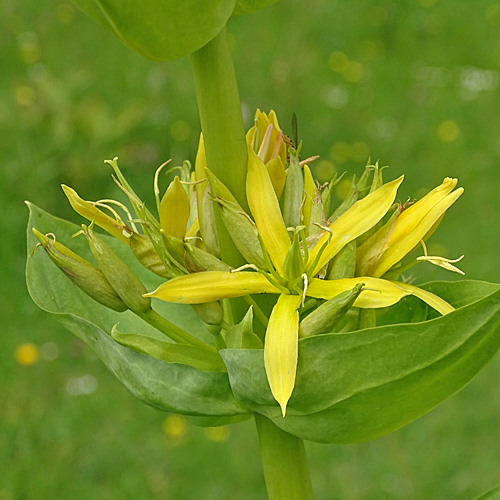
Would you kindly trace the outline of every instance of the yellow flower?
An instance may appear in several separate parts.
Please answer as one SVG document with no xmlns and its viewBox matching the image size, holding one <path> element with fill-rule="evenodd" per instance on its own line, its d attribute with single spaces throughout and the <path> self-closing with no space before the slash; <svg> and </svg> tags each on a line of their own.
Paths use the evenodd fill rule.
<svg viewBox="0 0 500 500">
<path fill-rule="evenodd" d="M 232 272 L 215 271 L 198 273 L 171 279 L 149 295 L 169 302 L 194 304 L 258 293 L 271 293 L 279 296 L 271 314 L 266 332 L 264 351 L 265 367 L 272 394 L 280 405 L 284 417 L 288 401 L 295 385 L 298 351 L 299 310 L 306 297 L 329 299 L 362 283 L 366 286 L 353 305 L 363 308 L 378 308 L 393 305 L 405 296 L 414 294 L 444 315 L 454 309 L 439 297 L 418 288 L 401 283 L 369 277 L 333 280 L 325 280 L 317 277 L 321 270 L 346 245 L 376 225 L 391 207 L 403 177 L 382 186 L 359 201 L 333 222 L 312 248 L 308 248 L 303 226 L 288 229 L 284 223 L 276 191 L 264 162 L 249 145 L 248 155 L 247 192 L 248 203 L 262 243 L 268 270 L 259 269 L 256 265 L 250 264 Z"/>
<path fill-rule="evenodd" d="M 381 277 L 407 255 L 412 252 L 433 234 L 444 216 L 446 210 L 463 194 L 463 188 L 459 188 L 453 191 L 457 183 L 457 179 L 446 178 L 441 185 L 437 187 L 420 200 L 407 208 L 399 207 L 389 221 L 365 242 L 359 248 L 357 254 L 357 274 Z M 453 270 L 449 260 L 439 257 L 428 257 L 424 246 L 425 254 L 420 260 L 425 260 L 440 266 Z"/>
</svg>

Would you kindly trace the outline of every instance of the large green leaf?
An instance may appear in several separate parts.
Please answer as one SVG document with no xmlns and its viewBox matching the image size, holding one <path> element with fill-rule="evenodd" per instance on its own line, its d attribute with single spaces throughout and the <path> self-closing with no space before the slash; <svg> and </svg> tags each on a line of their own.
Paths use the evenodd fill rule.
<svg viewBox="0 0 500 500">
<path fill-rule="evenodd" d="M 76 5 L 90 17 L 113 32 L 128 46 L 149 59 L 160 61 L 176 59 L 192 53 L 201 48 L 218 34 L 234 11 L 235 0 L 118 0 L 72 0 Z M 259 2 L 252 1 L 243 3 L 245 8 L 263 4 L 267 5 L 272 2 L 260 0 Z"/>
<path fill-rule="evenodd" d="M 288 406 L 286 419 L 281 417 L 279 408 L 272 396 L 266 379 L 262 352 L 253 350 L 227 350 L 223 352 L 234 394 L 245 405 L 273 419 L 278 426 L 291 433 L 309 440 L 342 444 L 370 440 L 391 432 L 417 418 L 463 387 L 490 360 L 500 347 L 500 292 L 496 284 L 469 282 L 428 284 L 426 288 L 441 292 L 454 306 L 476 301 L 445 316 L 419 323 L 389 325 L 352 333 L 330 334 L 302 339 L 299 343 L 299 358 L 296 385 Z"/>
<path fill-rule="evenodd" d="M 241 15 L 250 13 L 261 9 L 274 4 L 280 0 L 237 0 L 235 9 L 233 15 Z"/>
<path fill-rule="evenodd" d="M 500 500 L 500 486 L 499 486 L 477 498 L 476 500 Z"/>
<path fill-rule="evenodd" d="M 232 396 L 227 374 L 203 371 L 183 364 L 170 363 L 141 354 L 118 344 L 109 335 L 113 326 L 119 322 L 125 329 L 166 341 L 165 337 L 129 311 L 120 313 L 110 310 L 94 301 L 73 284 L 49 259 L 43 250 L 39 250 L 27 259 L 27 281 L 30 294 L 38 306 L 51 313 L 78 337 L 92 348 L 111 371 L 133 395 L 150 405 L 163 410 L 189 415 L 215 417 L 240 415 L 249 412 Z M 30 228 L 35 227 L 43 233 L 54 232 L 58 240 L 88 260 L 93 260 L 85 238 L 79 237 L 72 240 L 71 236 L 79 230 L 78 226 L 57 218 L 30 204 L 30 217 L 28 225 L 28 256 L 37 242 Z M 189 306 L 180 306 L 158 301 L 154 307 L 172 322 L 197 336 L 209 339 L 211 334 L 204 332 L 203 324 Z M 149 291 L 155 289 L 162 280 L 140 265 L 127 247 L 111 237 L 101 236 L 107 242 L 142 280 Z"/>
</svg>

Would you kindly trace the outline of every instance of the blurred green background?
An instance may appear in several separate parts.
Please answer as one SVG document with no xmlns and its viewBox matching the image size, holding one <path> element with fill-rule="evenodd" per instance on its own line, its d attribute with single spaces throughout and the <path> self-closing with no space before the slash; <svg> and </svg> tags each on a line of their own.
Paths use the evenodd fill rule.
<svg viewBox="0 0 500 500">
<path fill-rule="evenodd" d="M 187 424 L 182 418 L 164 415 L 133 400 L 90 351 L 30 301 L 24 282 L 26 208 L 22 201 L 28 199 L 47 210 L 77 222 L 58 185 L 68 183 L 87 199 L 119 196 L 103 160 L 118 156 L 123 170 L 145 199 L 152 200 L 152 178 L 155 168 L 170 157 L 176 162 L 194 158 L 200 128 L 188 59 L 159 64 L 143 60 L 65 2 L 50 0 L 1 0 L 0 5 L 0 215 L 1 242 L 0 439 L 0 500 L 69 498 L 74 499 L 265 499 L 255 431 L 251 422 L 220 429 L 200 429 Z M 315 173 L 324 180 L 336 172 L 358 173 L 369 157 L 391 167 L 385 179 L 407 174 L 400 198 L 420 196 L 449 176 L 456 176 L 467 190 L 430 241 L 429 252 L 453 258 L 466 254 L 461 265 L 468 277 L 499 282 L 498 249 L 500 245 L 500 4 L 492 0 L 457 1 L 453 0 L 286 0 L 248 17 L 233 19 L 229 26 L 246 122 L 250 126 L 255 108 L 276 109 L 283 129 L 290 134 L 291 113 L 296 112 L 305 155 L 320 154 Z M 415 423 L 374 442 L 343 447 L 307 444 L 318 500 L 435 499 L 471 499 L 500 482 L 500 360 L 498 356 L 467 388 Z M 419 270 L 420 280 L 456 278 L 430 266 Z"/>
</svg>

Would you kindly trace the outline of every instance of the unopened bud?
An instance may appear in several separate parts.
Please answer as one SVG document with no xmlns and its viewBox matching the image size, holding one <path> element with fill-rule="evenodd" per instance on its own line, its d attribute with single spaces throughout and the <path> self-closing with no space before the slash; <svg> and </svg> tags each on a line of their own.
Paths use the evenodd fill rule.
<svg viewBox="0 0 500 500">
<path fill-rule="evenodd" d="M 327 274 L 327 279 L 332 280 L 347 278 L 351 278 L 355 277 L 357 244 L 355 239 L 344 246 L 331 262 Z"/>
<path fill-rule="evenodd" d="M 171 278 L 173 277 L 160 258 L 151 241 L 148 237 L 134 232 L 130 238 L 130 247 L 135 256 L 144 267 L 158 275 L 165 278 Z"/>
<path fill-rule="evenodd" d="M 220 257 L 220 250 L 214 208 L 212 199 L 210 195 L 210 187 L 207 183 L 202 200 L 201 207 L 202 216 L 200 230 L 205 247 L 207 251 L 216 257 Z"/>
<path fill-rule="evenodd" d="M 188 196 L 178 176 L 177 175 L 170 184 L 161 201 L 159 210 L 160 226 L 163 231 L 167 234 L 175 237 L 181 239 L 186 235 L 187 224 L 190 216 L 190 204 Z"/>
<path fill-rule="evenodd" d="M 300 223 L 300 208 L 302 204 L 304 185 L 304 181 L 302 171 L 299 162 L 298 152 L 291 148 L 290 151 L 290 165 L 288 169 L 286 178 L 284 200 L 283 217 L 286 227 L 297 227 Z"/>
<path fill-rule="evenodd" d="M 127 305 L 122 301 L 109 282 L 102 271 L 92 264 L 88 262 L 57 241 L 51 239 L 33 228 L 33 232 L 51 260 L 71 281 L 90 297 L 101 304 L 115 311 L 122 312 L 128 309 Z"/>
<path fill-rule="evenodd" d="M 362 291 L 364 284 L 359 283 L 352 289 L 341 293 L 326 302 L 312 312 L 300 323 L 299 330 L 299 335 L 302 337 L 331 333 L 351 307 Z"/>
<path fill-rule="evenodd" d="M 321 233 L 324 231 L 321 226 L 325 226 L 325 220 L 324 201 L 321 193 L 319 189 L 317 189 L 312 204 L 309 225 L 307 228 L 307 236 L 309 236 Z M 325 189 L 329 189 L 328 187 Z"/>
<path fill-rule="evenodd" d="M 183 262 L 187 272 L 192 273 L 207 271 L 220 271 L 229 272 L 230 268 L 229 266 L 211 254 L 195 246 L 185 243 L 184 246 L 184 251 Z"/>
<path fill-rule="evenodd" d="M 191 306 L 196 313 L 202 320 L 205 323 L 209 325 L 219 325 L 223 322 L 224 316 L 223 311 L 221 305 L 216 301 L 200 304 L 194 304 Z"/>
<path fill-rule="evenodd" d="M 267 268 L 259 241 L 256 225 L 237 203 L 225 200 L 217 197 L 216 201 L 220 208 L 220 212 L 222 220 L 236 247 L 247 262 L 255 265 L 264 270 L 267 270 Z"/>
<path fill-rule="evenodd" d="M 151 298 L 142 296 L 148 292 L 138 277 L 133 272 L 104 241 L 95 234 L 91 227 L 87 227 L 83 225 L 83 231 L 89 243 L 90 248 L 100 268 L 116 292 L 123 301 L 132 311 L 140 313 L 149 310 L 151 306 Z"/>
<path fill-rule="evenodd" d="M 294 283 L 297 279 L 301 277 L 304 272 L 305 266 L 305 260 L 302 253 L 299 236 L 299 231 L 295 230 L 292 243 L 287 252 L 283 265 L 283 269 L 284 275 L 290 283 Z"/>
</svg>

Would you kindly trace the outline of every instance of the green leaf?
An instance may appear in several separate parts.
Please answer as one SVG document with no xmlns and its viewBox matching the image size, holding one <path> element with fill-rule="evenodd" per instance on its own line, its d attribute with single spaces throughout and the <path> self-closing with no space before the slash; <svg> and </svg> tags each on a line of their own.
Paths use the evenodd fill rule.
<svg viewBox="0 0 500 500">
<path fill-rule="evenodd" d="M 280 0 L 237 0 L 235 9 L 232 15 L 241 15 L 246 14 L 262 9 L 266 7 L 275 4 Z"/>
<path fill-rule="evenodd" d="M 130 333 L 123 333 L 119 332 L 116 324 L 111 331 L 111 337 L 118 343 L 135 351 L 167 362 L 183 364 L 194 367 L 200 370 L 216 372 L 228 372 L 219 354 L 196 346 L 172 343 L 163 341 L 143 335 Z"/>
<path fill-rule="evenodd" d="M 493 489 L 476 499 L 477 500 L 500 500 L 500 486 Z"/>
<path fill-rule="evenodd" d="M 285 431 L 309 440 L 341 444 L 365 441 L 387 434 L 409 423 L 434 407 L 468 383 L 495 354 L 500 349 L 500 293 L 498 285 L 469 281 L 464 282 L 427 284 L 426 288 L 440 293 L 454 305 L 471 303 L 443 317 L 419 323 L 390 325 L 350 333 L 328 334 L 300 340 L 296 386 L 289 402 L 286 419 L 281 417 L 279 407 L 273 400 L 265 375 L 263 356 L 260 351 L 242 350 L 227 350 L 221 352 L 229 372 L 231 386 L 237 399 L 252 409 L 270 418 Z"/>
<path fill-rule="evenodd" d="M 72 0 L 78 7 L 91 18 L 117 35 L 125 45 L 133 49 L 146 58 L 158 61 L 177 59 L 197 51 L 215 37 L 226 24 L 235 7 L 235 0 L 185 0 L 181 2 L 177 0 Z"/>
<path fill-rule="evenodd" d="M 136 352 L 117 343 L 109 336 L 112 326 L 119 322 L 131 331 L 138 331 L 153 338 L 165 341 L 165 336 L 144 322 L 131 312 L 117 313 L 95 302 L 74 285 L 49 259 L 45 252 L 38 251 L 27 261 L 27 281 L 29 293 L 38 306 L 54 315 L 63 325 L 93 349 L 111 371 L 132 394 L 146 403 L 159 409 L 187 415 L 211 416 L 228 416 L 241 415 L 249 412 L 232 396 L 227 374 L 202 371 L 190 366 L 162 361 Z M 78 226 L 52 216 L 29 203 L 30 215 L 28 226 L 28 256 L 32 251 L 37 241 L 31 230 L 34 225 L 43 233 L 54 232 L 57 239 L 87 260 L 93 260 L 85 238 L 80 237 L 72 240 L 71 235 L 78 231 Z M 154 306 L 162 315 L 178 326 L 201 338 L 210 339 L 211 335 L 205 331 L 203 324 L 190 307 L 170 304 L 159 301 Z M 162 280 L 140 265 L 135 259 L 127 246 L 108 236 L 101 236 L 108 243 L 141 279 L 148 290 L 155 289 Z"/>
<path fill-rule="evenodd" d="M 235 325 L 228 329 L 225 335 L 225 341 L 228 348 L 235 349 L 263 349 L 263 344 L 259 337 L 253 332 L 253 309 L 251 306 L 242 320 L 239 324 Z"/>
</svg>

